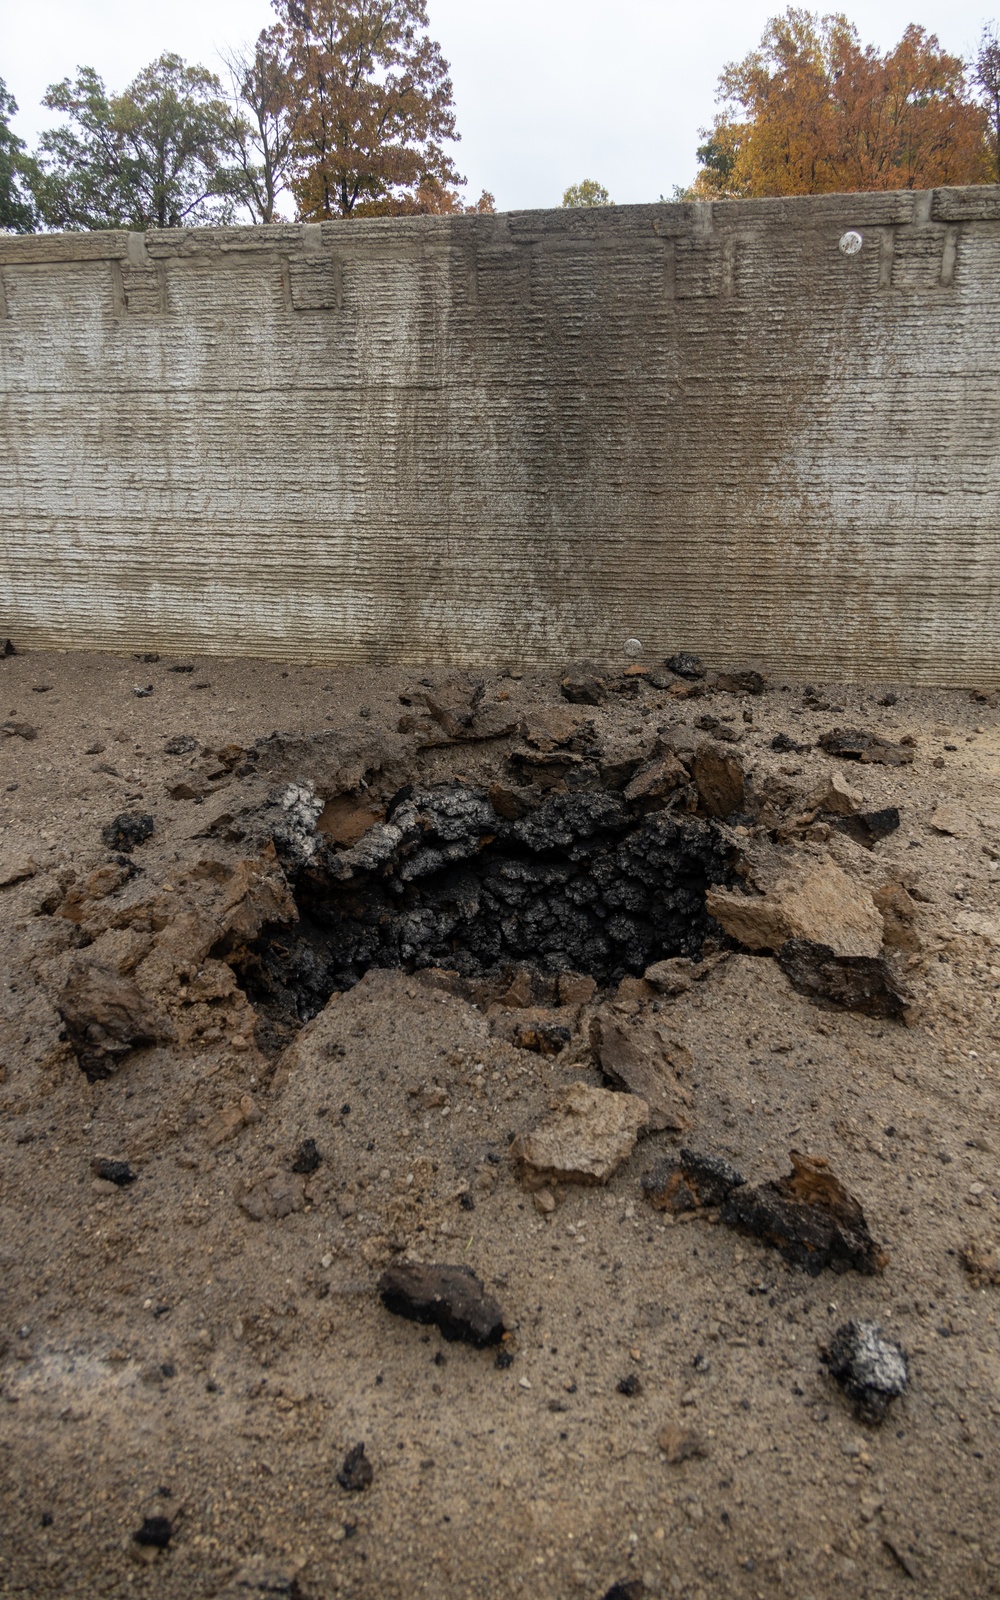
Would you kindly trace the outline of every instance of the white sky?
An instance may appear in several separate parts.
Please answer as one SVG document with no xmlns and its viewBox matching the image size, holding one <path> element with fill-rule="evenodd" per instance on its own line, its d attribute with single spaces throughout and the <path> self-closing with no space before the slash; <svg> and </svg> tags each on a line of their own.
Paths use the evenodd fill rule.
<svg viewBox="0 0 1000 1600">
<path fill-rule="evenodd" d="M 784 8 L 783 0 L 684 0 L 428 0 L 432 29 L 452 67 L 461 141 L 455 156 L 473 197 L 486 187 L 495 194 L 499 209 L 559 205 L 565 186 L 589 176 L 604 183 L 618 202 L 654 200 L 694 177 L 699 129 L 711 121 L 718 71 L 757 43 L 767 17 Z M 274 18 L 266 0 L 0 0 L 0 73 L 21 107 L 15 126 L 29 144 L 54 117 L 38 105 L 46 86 L 89 64 L 117 91 L 163 50 L 218 68 L 217 50 L 250 40 Z M 983 22 L 1000 13 L 1000 0 L 860 0 L 853 6 L 841 1 L 866 40 L 888 48 L 912 20 L 937 33 L 946 48 L 967 56 L 977 43 Z M 811 6 L 819 12 L 837 8 L 830 0 Z"/>
</svg>

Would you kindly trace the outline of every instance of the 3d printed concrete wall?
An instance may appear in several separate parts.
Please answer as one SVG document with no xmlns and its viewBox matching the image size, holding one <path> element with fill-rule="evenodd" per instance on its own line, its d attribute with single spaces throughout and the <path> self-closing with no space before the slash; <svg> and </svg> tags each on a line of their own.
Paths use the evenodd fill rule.
<svg viewBox="0 0 1000 1600">
<path fill-rule="evenodd" d="M 0 238 L 0 629 L 27 646 L 255 654 L 327 661 L 492 662 L 617 655 L 629 635 L 657 653 L 689 648 L 720 664 L 750 660 L 819 677 L 966 684 L 1000 679 L 1000 188 L 236 229 Z"/>
</svg>

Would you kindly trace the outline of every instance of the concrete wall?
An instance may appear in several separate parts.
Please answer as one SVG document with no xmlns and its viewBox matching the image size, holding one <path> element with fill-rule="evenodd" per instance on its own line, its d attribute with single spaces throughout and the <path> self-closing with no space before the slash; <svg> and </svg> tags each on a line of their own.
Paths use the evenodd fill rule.
<svg viewBox="0 0 1000 1600">
<path fill-rule="evenodd" d="M 615 655 L 629 635 L 659 653 L 690 648 L 723 665 L 749 659 L 818 677 L 965 684 L 1000 679 L 1000 188 L 926 192 L 220 230 L 0 238 L 0 630 L 27 646 L 237 653 L 336 661 L 493 661 Z M 838 248 L 848 228 L 864 237 L 855 256 Z"/>
</svg>

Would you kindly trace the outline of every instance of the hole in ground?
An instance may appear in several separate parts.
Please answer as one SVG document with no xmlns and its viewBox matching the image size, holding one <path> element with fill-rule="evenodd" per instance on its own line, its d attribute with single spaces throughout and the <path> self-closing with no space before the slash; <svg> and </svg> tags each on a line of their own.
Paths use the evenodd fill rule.
<svg viewBox="0 0 1000 1600">
<path fill-rule="evenodd" d="M 669 956 L 699 957 L 705 937 L 721 932 L 704 909 L 707 885 L 732 882 L 734 853 L 715 822 L 661 811 L 635 816 L 619 792 L 601 791 L 552 795 L 517 820 L 499 815 L 486 791 L 454 784 L 428 789 L 406 789 L 393 800 L 384 823 L 373 826 L 353 848 L 341 851 L 324 841 L 294 876 L 293 891 L 302 920 L 292 927 L 269 926 L 252 946 L 228 957 L 276 1046 L 323 1008 L 332 993 L 354 985 L 370 967 L 413 969 L 443 967 L 475 979 L 525 965 L 547 974 L 571 971 L 592 975 L 604 987 Z"/>
</svg>

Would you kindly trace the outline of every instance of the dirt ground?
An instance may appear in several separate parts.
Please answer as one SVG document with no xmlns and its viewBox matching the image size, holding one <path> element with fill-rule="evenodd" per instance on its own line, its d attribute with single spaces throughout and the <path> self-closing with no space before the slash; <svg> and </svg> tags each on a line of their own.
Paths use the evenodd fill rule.
<svg viewBox="0 0 1000 1600">
<path fill-rule="evenodd" d="M 611 670 L 603 704 L 568 706 L 556 672 L 489 673 L 472 723 L 440 709 L 470 686 L 446 672 L 19 653 L 0 663 L 0 1166 L 0 1594 L 174 1600 L 213 1595 L 599 1599 L 609 1591 L 698 1600 L 1000 1594 L 998 1286 L 962 1258 L 999 1240 L 1000 716 L 986 694 L 771 682 L 762 695 L 716 688 L 689 700 L 684 679 Z M 895 884 L 909 910 L 886 927 L 890 969 L 908 996 L 905 1023 L 838 1008 L 797 993 L 772 955 L 735 949 L 674 996 L 633 980 L 584 1004 L 543 994 L 542 1009 L 571 1032 L 570 1046 L 550 1056 L 511 1043 L 515 994 L 499 1005 L 442 975 L 373 970 L 280 1047 L 237 983 L 231 954 L 289 906 L 280 857 L 241 821 L 293 784 L 333 804 L 334 825 L 350 829 L 359 807 L 375 818 L 404 783 L 505 783 L 519 752 L 533 752 L 517 783 L 558 792 L 563 713 L 589 718 L 589 755 L 618 789 L 664 753 L 713 741 L 747 773 L 747 815 L 726 827 L 750 890 L 783 866 L 833 861 L 867 894 Z M 727 1157 L 755 1182 L 788 1172 L 790 1149 L 822 1155 L 857 1198 L 890 1263 L 881 1275 L 809 1273 L 701 1211 L 675 1218 L 644 1199 L 641 1176 L 681 1145 Z M 655 1026 L 686 1098 L 690 1129 L 644 1136 L 606 1185 L 552 1184 L 539 1201 L 511 1156 L 511 1138 L 539 1124 L 566 1085 L 605 1083 L 588 1046 L 590 1019 L 602 1006 L 634 1027 Z M 399 1260 L 470 1265 L 505 1313 L 503 1359 L 388 1313 L 375 1291 L 380 1271 Z M 132 981 L 156 1017 L 157 1042 L 125 1052 L 109 1077 L 87 1079 L 57 1004 L 70 974 L 95 961 Z M 819 1357 L 837 1326 L 871 1318 L 909 1354 L 910 1385 L 879 1429 L 863 1424 Z M 802 806 L 831 772 L 861 790 L 866 810 L 899 806 L 901 825 L 869 850 Z M 815 741 L 833 727 L 868 729 L 914 753 L 909 765 L 857 764 L 823 753 Z M 101 829 L 124 810 L 151 814 L 155 831 L 124 857 L 102 842 Z M 363 1439 L 374 1477 L 361 1492 L 337 1483 L 345 1453 Z M 670 1426 L 697 1434 L 702 1452 L 672 1463 L 658 1441 Z M 101 1158 L 128 1162 L 138 1177 L 123 1187 L 94 1175 Z M 142 1545 L 133 1536 L 148 1518 L 169 1520 L 169 1545 Z M 313 1173 L 293 1172 L 308 1138 L 321 1158 Z M 545 716 L 558 757 L 545 768 Z"/>
</svg>

